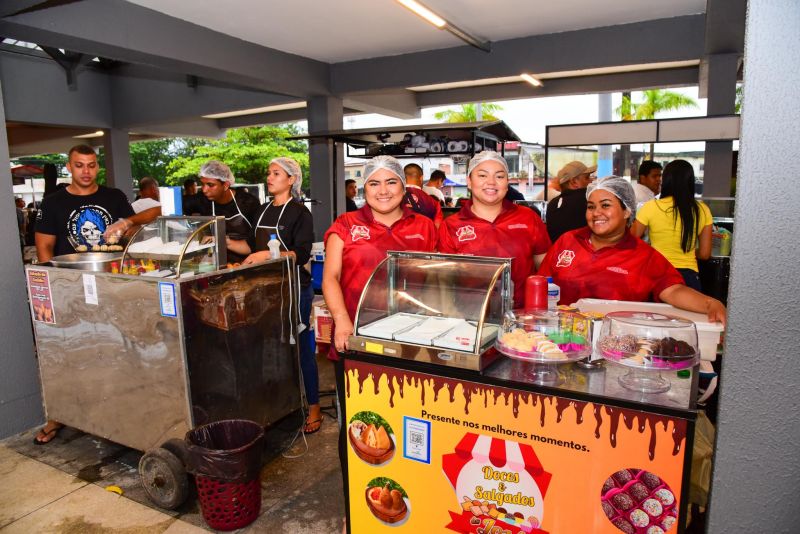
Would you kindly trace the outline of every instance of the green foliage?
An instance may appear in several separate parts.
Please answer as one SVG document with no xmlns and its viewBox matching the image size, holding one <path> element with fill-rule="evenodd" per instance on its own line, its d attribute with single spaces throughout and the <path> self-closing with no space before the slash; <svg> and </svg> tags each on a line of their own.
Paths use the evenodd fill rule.
<svg viewBox="0 0 800 534">
<path fill-rule="evenodd" d="M 130 155 L 132 176 L 137 180 L 141 180 L 141 178 L 148 176 L 154 179 L 160 184 L 164 184 L 167 176 L 167 166 L 174 156 L 174 152 L 172 148 L 174 141 L 169 139 L 159 139 L 153 140 L 130 143 Z"/>
<path fill-rule="evenodd" d="M 304 187 L 308 188 L 308 159 L 307 144 L 302 141 L 288 141 L 287 137 L 303 133 L 297 126 L 289 124 L 278 126 L 264 126 L 228 130 L 224 138 L 190 146 L 185 153 L 174 158 L 166 167 L 166 183 L 170 185 L 180 185 L 187 177 L 196 177 L 202 165 L 209 160 L 216 159 L 228 164 L 236 177 L 237 183 L 259 183 L 264 181 L 270 159 L 286 155 L 295 159 L 302 165 Z"/>
<path fill-rule="evenodd" d="M 735 105 L 735 114 L 741 114 L 742 103 L 743 99 L 743 85 L 737 84 L 736 90 Z"/>
<path fill-rule="evenodd" d="M 369 411 L 363 411 L 355 414 L 350 421 L 351 423 L 356 420 L 361 421 L 368 425 L 373 424 L 377 427 L 383 426 L 388 434 L 392 434 L 394 433 L 391 427 L 387 421 L 377 413 Z"/>
<path fill-rule="evenodd" d="M 458 109 L 449 109 L 435 113 L 435 118 L 450 123 L 477 122 L 477 108 L 476 104 L 464 104 Z M 482 121 L 491 121 L 500 120 L 493 114 L 503 109 L 500 105 L 491 103 L 481 103 Z"/>
<path fill-rule="evenodd" d="M 386 477 L 377 477 L 369 481 L 367 485 L 368 488 L 379 487 L 384 488 L 388 483 L 390 490 L 398 490 L 406 499 L 408 496 L 404 489 L 394 480 Z"/>
<path fill-rule="evenodd" d="M 644 101 L 640 102 L 633 102 L 629 93 L 623 93 L 622 103 L 615 110 L 622 121 L 635 120 L 645 120 L 654 119 L 658 113 L 669 111 L 673 111 L 685 108 L 693 108 L 697 107 L 697 102 L 690 97 L 673 91 L 655 89 L 642 91 Z"/>
</svg>

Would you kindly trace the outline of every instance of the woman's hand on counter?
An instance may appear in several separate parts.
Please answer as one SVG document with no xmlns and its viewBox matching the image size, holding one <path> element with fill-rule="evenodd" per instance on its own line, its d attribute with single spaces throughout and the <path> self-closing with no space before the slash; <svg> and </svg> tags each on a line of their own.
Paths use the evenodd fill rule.
<svg viewBox="0 0 800 534">
<path fill-rule="evenodd" d="M 347 315 L 334 318 L 335 326 L 335 330 L 334 343 L 337 351 L 342 352 L 349 350 L 349 337 L 354 333 L 354 327 L 352 322 Z"/>
<path fill-rule="evenodd" d="M 727 311 L 725 306 L 719 300 L 709 297 L 708 300 L 706 313 L 708 317 L 709 322 L 718 322 L 722 323 L 723 327 L 726 327 L 727 315 Z"/>
<path fill-rule="evenodd" d="M 264 262 L 270 259 L 270 251 L 266 250 L 253 253 L 248 256 L 243 260 L 242 264 L 246 265 Z"/>
<path fill-rule="evenodd" d="M 242 255 L 247 255 L 251 253 L 250 246 L 246 240 L 240 240 L 232 239 L 227 235 L 225 236 L 226 242 L 226 248 L 231 251 L 237 254 Z"/>
</svg>

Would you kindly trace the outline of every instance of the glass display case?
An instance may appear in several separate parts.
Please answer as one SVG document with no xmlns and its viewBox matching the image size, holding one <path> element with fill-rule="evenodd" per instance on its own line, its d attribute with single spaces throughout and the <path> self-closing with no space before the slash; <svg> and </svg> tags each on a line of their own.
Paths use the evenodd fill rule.
<svg viewBox="0 0 800 534">
<path fill-rule="evenodd" d="M 403 252 L 389 252 L 387 258 L 377 266 L 362 293 L 355 320 L 355 332 L 350 341 L 351 350 L 482 371 L 498 355 L 492 347 L 511 303 L 510 259 Z"/>
<path fill-rule="evenodd" d="M 218 270 L 226 265 L 227 258 L 224 217 L 172 216 L 160 217 L 151 223 L 143 226 L 132 236 L 122 255 L 119 272 L 124 274 L 150 276 L 161 278 L 179 277 Z"/>
</svg>

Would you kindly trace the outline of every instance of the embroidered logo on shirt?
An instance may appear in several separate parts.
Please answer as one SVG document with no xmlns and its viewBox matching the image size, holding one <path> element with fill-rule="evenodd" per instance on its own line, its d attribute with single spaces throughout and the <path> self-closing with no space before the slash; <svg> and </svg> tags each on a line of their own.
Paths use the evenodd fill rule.
<svg viewBox="0 0 800 534">
<path fill-rule="evenodd" d="M 475 229 L 470 225 L 466 225 L 461 227 L 455 232 L 459 242 L 474 240 L 476 239 Z"/>
<path fill-rule="evenodd" d="M 353 226 L 351 229 L 351 239 L 354 243 L 360 239 L 365 239 L 370 240 L 370 235 L 369 228 L 365 226 Z"/>
<path fill-rule="evenodd" d="M 420 234 L 414 234 L 405 236 L 404 235 L 405 239 L 417 239 L 422 240 L 426 239 Z"/>
<path fill-rule="evenodd" d="M 607 270 L 621 274 L 626 275 L 630 274 L 629 273 L 626 269 L 620 267 L 614 266 L 611 266 L 607 267 Z"/>
<path fill-rule="evenodd" d="M 520 224 L 513 224 L 508 226 L 508 229 L 512 230 L 515 229 L 527 229 L 528 227 L 528 225 L 523 223 L 518 223 Z"/>
<path fill-rule="evenodd" d="M 571 250 L 564 250 L 558 255 L 556 267 L 569 267 L 574 259 L 575 257 L 575 252 Z"/>
</svg>

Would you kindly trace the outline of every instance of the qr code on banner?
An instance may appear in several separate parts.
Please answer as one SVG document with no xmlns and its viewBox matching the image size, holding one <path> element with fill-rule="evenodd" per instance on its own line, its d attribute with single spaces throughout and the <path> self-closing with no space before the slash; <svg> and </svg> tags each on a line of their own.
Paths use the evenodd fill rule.
<svg viewBox="0 0 800 534">
<path fill-rule="evenodd" d="M 406 458 L 425 463 L 430 463 L 431 438 L 431 422 L 404 416 L 404 446 L 403 454 Z"/>
<path fill-rule="evenodd" d="M 414 432 L 412 431 L 410 435 L 410 440 L 411 444 L 416 445 L 422 445 L 424 442 L 424 434 L 420 432 Z"/>
</svg>

